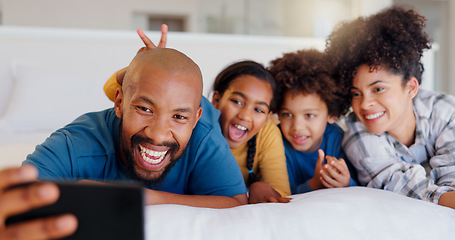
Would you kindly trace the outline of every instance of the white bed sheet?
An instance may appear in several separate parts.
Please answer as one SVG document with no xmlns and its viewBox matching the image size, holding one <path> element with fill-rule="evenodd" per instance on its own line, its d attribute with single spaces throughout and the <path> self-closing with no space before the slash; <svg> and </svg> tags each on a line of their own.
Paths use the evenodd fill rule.
<svg viewBox="0 0 455 240">
<path fill-rule="evenodd" d="M 405 197 L 388 191 L 359 187 L 340 189 L 326 189 L 293 196 L 292 202 L 287 204 L 261 204 L 249 205 L 228 209 L 210 209 L 173 205 L 146 206 L 146 239 L 193 239 L 197 240 L 208 239 L 263 239 L 401 239 L 455 239 L 455 210 L 439 206 L 435 204 Z"/>
</svg>

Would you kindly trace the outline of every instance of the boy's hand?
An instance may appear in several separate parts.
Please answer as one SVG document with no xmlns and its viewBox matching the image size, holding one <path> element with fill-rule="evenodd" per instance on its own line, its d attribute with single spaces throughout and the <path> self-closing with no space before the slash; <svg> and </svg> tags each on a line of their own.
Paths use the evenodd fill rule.
<svg viewBox="0 0 455 240">
<path fill-rule="evenodd" d="M 249 204 L 260 203 L 286 203 L 290 202 L 291 198 L 285 198 L 283 197 L 267 183 L 265 182 L 256 182 L 252 184 L 251 185 L 249 191 L 249 198 L 248 202 Z"/>
<path fill-rule="evenodd" d="M 343 158 L 337 159 L 335 157 L 327 156 L 326 158 L 327 162 L 324 166 L 321 175 L 322 179 L 322 183 L 325 187 L 330 188 L 347 187 L 350 183 L 350 173 L 346 163 Z"/>
<path fill-rule="evenodd" d="M 321 189 L 325 187 L 322 182 L 323 181 L 322 176 L 321 174 L 323 173 L 324 159 L 325 154 L 323 150 L 319 148 L 318 153 L 318 159 L 316 163 L 315 169 L 315 173 L 313 177 L 313 178 L 310 179 L 308 185 L 309 183 L 310 188 L 313 190 Z"/>
</svg>

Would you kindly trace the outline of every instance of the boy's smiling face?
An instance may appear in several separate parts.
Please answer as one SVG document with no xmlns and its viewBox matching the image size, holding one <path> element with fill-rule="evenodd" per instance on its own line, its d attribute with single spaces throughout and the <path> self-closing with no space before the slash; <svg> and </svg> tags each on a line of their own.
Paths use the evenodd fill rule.
<svg viewBox="0 0 455 240">
<path fill-rule="evenodd" d="M 322 142 L 323 136 L 327 123 L 333 123 L 338 119 L 328 115 L 328 109 L 326 103 L 316 94 L 306 94 L 300 93 L 294 94 L 289 91 L 285 93 L 282 105 L 279 112 L 279 117 L 283 134 L 288 141 L 289 141 L 295 150 L 306 152 L 314 152 L 319 148 Z"/>
</svg>

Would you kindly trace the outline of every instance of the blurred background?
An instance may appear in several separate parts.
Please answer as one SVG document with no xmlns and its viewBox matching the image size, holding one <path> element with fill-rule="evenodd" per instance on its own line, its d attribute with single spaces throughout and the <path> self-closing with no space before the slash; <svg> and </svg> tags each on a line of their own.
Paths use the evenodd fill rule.
<svg viewBox="0 0 455 240">
<path fill-rule="evenodd" d="M 305 37 L 326 38 L 339 22 L 374 13 L 393 4 L 411 5 L 427 18 L 427 32 L 433 40 L 434 60 L 434 71 L 432 79 L 425 79 L 432 89 L 455 94 L 455 81 L 450 81 L 451 76 L 455 76 L 455 47 L 451 46 L 450 42 L 455 42 L 455 0 L 449 0 L 165 0 L 48 0 L 0 0 L 0 26 L 13 26 L 86 29 L 101 30 L 135 30 L 139 28 L 152 31 L 159 31 L 161 23 L 167 23 L 170 31 L 225 34 L 228 36 L 232 34 L 270 36 Z"/>
</svg>

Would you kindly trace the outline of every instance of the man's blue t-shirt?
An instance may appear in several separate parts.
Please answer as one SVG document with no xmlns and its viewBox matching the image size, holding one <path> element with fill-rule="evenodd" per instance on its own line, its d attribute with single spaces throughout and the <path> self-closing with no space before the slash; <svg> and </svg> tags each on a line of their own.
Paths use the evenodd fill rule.
<svg viewBox="0 0 455 240">
<path fill-rule="evenodd" d="M 116 117 L 114 108 L 98 112 L 88 113 L 78 118 L 73 122 L 55 132 L 41 144 L 37 146 L 35 152 L 29 155 L 23 163 L 35 165 L 38 169 L 40 179 L 67 179 L 78 180 L 85 179 L 103 181 L 121 180 L 126 181 L 131 180 L 125 173 L 126 169 L 118 158 L 120 119 Z M 202 115 L 193 132 L 185 151 L 159 187 L 149 187 L 158 190 L 179 194 L 232 196 L 246 193 L 246 189 L 241 172 L 237 163 L 231 152 L 227 143 L 222 135 L 218 120 L 220 114 L 204 96 L 200 104 L 203 109 Z"/>
<path fill-rule="evenodd" d="M 304 152 L 295 150 L 289 141 L 282 135 L 285 151 L 288 173 L 289 180 L 292 194 L 297 194 L 312 191 L 307 182 L 314 176 L 316 163 L 318 158 L 318 151 L 312 152 Z M 349 161 L 347 159 L 341 145 L 344 134 L 344 131 L 336 124 L 328 124 L 323 134 L 323 140 L 319 149 L 323 150 L 326 156 L 332 156 L 338 159 L 343 158 L 346 162 L 350 171 L 351 179 L 349 186 L 357 186 L 356 177 L 356 172 Z"/>
</svg>

